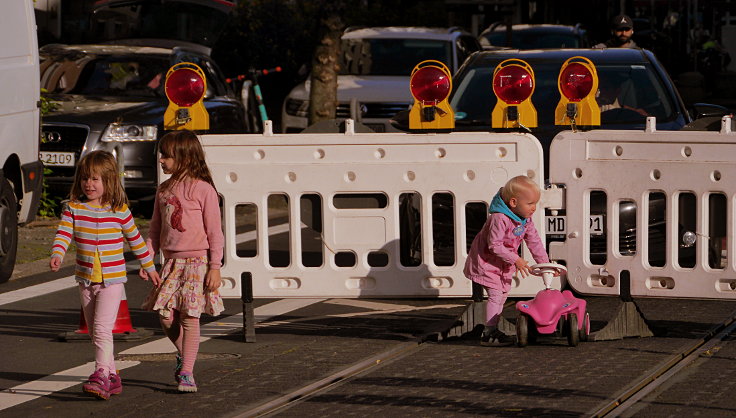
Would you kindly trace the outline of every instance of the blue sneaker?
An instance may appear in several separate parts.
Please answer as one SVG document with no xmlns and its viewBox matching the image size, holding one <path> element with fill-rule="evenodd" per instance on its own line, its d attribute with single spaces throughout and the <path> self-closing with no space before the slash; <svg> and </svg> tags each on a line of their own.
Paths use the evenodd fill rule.
<svg viewBox="0 0 736 418">
<path fill-rule="evenodd" d="M 178 391 L 183 393 L 190 392 L 197 392 L 197 386 L 194 379 L 193 374 L 190 372 L 183 371 L 178 374 Z"/>
<path fill-rule="evenodd" d="M 179 382 L 179 375 L 182 369 L 183 365 L 183 359 L 180 354 L 177 353 L 176 358 L 175 374 L 174 375 L 176 381 Z"/>
</svg>

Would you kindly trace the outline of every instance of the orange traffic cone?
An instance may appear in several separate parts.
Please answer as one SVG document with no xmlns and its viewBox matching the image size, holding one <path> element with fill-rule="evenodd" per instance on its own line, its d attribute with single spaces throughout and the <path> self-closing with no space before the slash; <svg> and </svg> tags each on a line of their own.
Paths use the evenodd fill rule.
<svg viewBox="0 0 736 418">
<path fill-rule="evenodd" d="M 150 337 L 154 332 L 142 329 L 138 330 L 133 328 L 128 307 L 127 297 L 124 288 L 123 293 L 112 333 L 115 340 L 124 340 L 126 341 L 144 339 Z M 80 307 L 80 318 L 79 327 L 76 331 L 63 333 L 58 337 L 63 341 L 89 339 L 89 330 L 82 310 Z"/>
</svg>

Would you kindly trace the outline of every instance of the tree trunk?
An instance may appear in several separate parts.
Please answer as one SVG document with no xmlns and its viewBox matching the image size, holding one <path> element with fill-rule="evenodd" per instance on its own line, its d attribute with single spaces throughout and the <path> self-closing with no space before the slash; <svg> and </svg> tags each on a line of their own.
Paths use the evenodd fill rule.
<svg viewBox="0 0 736 418">
<path fill-rule="evenodd" d="M 338 61 L 343 24 L 340 16 L 336 13 L 331 13 L 322 20 L 322 36 L 314 54 L 312 65 L 310 94 L 309 125 L 328 119 L 334 119 L 336 115 L 337 97 L 337 77 L 339 66 Z"/>
</svg>

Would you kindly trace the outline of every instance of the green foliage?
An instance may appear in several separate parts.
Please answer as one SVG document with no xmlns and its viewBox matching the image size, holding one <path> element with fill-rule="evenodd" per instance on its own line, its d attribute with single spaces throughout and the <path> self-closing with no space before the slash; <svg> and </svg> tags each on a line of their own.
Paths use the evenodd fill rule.
<svg viewBox="0 0 736 418">
<path fill-rule="evenodd" d="M 58 109 L 59 103 L 54 101 L 45 95 L 49 93 L 47 90 L 42 88 L 40 98 L 40 110 L 41 116 L 47 115 L 47 114 L 52 112 Z"/>
<path fill-rule="evenodd" d="M 52 170 L 48 168 L 44 168 L 44 175 L 43 188 L 39 207 L 37 215 L 45 218 L 57 216 L 57 210 L 60 206 L 61 197 L 50 195 L 47 189 L 47 185 L 45 179 L 46 176 L 52 173 Z"/>
<path fill-rule="evenodd" d="M 52 170 L 46 167 L 44 169 L 44 177 L 42 185 L 42 190 L 39 207 L 37 215 L 41 217 L 52 217 L 56 216 L 56 211 L 59 205 L 61 198 L 51 195 L 48 190 L 48 186 L 46 180 L 46 176 L 52 174 Z M 46 89 L 41 89 L 40 103 L 41 101 L 40 112 L 42 117 L 58 108 L 59 104 L 46 96 L 48 92 Z M 43 135 L 41 138 L 41 144 L 45 141 Z"/>
</svg>

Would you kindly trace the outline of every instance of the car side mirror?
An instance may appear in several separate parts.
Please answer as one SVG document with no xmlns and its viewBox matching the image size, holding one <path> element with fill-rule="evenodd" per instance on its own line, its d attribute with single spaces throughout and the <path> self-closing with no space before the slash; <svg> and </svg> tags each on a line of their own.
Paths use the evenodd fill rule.
<svg viewBox="0 0 736 418">
<path fill-rule="evenodd" d="M 732 113 L 729 109 L 723 106 L 713 104 L 703 103 L 693 103 L 692 113 L 693 119 L 698 119 L 706 117 L 721 117 Z"/>
</svg>

